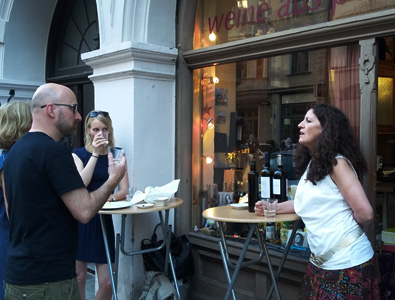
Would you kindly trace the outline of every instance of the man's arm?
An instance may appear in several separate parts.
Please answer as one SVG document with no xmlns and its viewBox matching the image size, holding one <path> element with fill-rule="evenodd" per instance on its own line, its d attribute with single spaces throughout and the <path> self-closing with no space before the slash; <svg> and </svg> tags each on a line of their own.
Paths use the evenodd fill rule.
<svg viewBox="0 0 395 300">
<path fill-rule="evenodd" d="M 86 188 L 80 188 L 66 193 L 61 196 L 63 201 L 75 219 L 82 223 L 87 223 L 101 209 L 108 199 L 109 196 L 117 186 L 126 173 L 126 159 L 123 157 L 120 164 L 116 165 L 114 164 L 112 155 L 108 154 L 109 162 L 109 178 L 100 188 L 90 193 Z"/>
</svg>

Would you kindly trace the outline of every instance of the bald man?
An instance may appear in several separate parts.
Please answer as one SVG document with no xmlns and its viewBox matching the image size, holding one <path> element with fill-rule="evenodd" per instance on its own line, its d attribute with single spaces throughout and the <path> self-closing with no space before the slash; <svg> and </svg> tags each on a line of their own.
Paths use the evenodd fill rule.
<svg viewBox="0 0 395 300">
<path fill-rule="evenodd" d="M 31 106 L 33 120 L 31 130 L 14 145 L 8 155 L 4 168 L 4 181 L 10 219 L 10 240 L 5 275 L 6 300 L 17 299 L 54 299 L 59 300 L 80 299 L 78 284 L 76 280 L 75 260 L 78 238 L 78 221 L 86 223 L 101 209 L 126 172 L 125 157 L 119 165 L 114 165 L 113 158 L 109 153 L 109 178 L 101 187 L 93 192 L 88 192 L 77 170 L 70 152 L 65 146 L 58 142 L 61 138 L 74 135 L 81 118 L 74 93 L 65 86 L 49 83 L 39 87 L 33 95 Z"/>
</svg>

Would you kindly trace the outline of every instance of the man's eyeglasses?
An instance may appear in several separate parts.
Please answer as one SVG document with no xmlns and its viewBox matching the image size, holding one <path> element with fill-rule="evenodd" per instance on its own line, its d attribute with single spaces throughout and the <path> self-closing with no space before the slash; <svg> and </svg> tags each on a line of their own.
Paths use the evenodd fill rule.
<svg viewBox="0 0 395 300">
<path fill-rule="evenodd" d="M 56 103 L 52 103 L 52 105 L 59 106 L 66 106 L 70 108 L 73 112 L 75 114 L 78 110 L 78 104 L 66 104 Z M 46 104 L 41 106 L 40 107 L 40 108 L 44 108 L 50 104 Z"/>
<path fill-rule="evenodd" d="M 100 115 L 104 117 L 109 117 L 109 113 L 105 111 L 93 111 L 89 113 L 89 117 L 93 118 L 94 117 L 98 117 L 96 116 Z"/>
</svg>

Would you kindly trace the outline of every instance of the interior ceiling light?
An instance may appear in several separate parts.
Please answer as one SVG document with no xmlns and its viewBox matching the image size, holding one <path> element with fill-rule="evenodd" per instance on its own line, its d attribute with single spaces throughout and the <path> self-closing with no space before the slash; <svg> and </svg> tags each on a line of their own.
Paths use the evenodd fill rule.
<svg viewBox="0 0 395 300">
<path fill-rule="evenodd" d="M 212 31 L 209 35 L 209 40 L 211 41 L 215 41 L 216 40 L 216 36 Z"/>
</svg>

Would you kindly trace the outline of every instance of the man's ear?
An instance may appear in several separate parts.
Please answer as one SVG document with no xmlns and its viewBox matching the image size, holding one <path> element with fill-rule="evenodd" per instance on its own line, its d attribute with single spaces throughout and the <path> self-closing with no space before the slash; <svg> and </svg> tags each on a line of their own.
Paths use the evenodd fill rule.
<svg viewBox="0 0 395 300">
<path fill-rule="evenodd" d="M 50 117 L 54 118 L 55 116 L 54 109 L 55 111 L 55 106 L 51 104 L 48 104 L 45 108 L 47 113 Z"/>
</svg>

